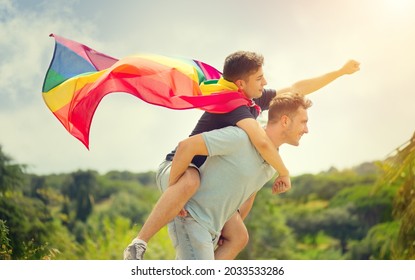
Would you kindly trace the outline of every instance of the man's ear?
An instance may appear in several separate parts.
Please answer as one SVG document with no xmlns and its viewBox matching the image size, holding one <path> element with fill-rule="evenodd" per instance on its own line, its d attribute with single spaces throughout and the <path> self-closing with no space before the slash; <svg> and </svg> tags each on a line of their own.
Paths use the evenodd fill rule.
<svg viewBox="0 0 415 280">
<path fill-rule="evenodd" d="M 287 127 L 289 123 L 290 119 L 287 115 L 283 115 L 281 118 L 281 122 L 284 127 Z"/>
<path fill-rule="evenodd" d="M 235 84 L 239 87 L 237 88 L 242 89 L 244 88 L 244 84 L 245 84 L 243 80 L 241 79 L 236 81 L 235 80 Z"/>
</svg>

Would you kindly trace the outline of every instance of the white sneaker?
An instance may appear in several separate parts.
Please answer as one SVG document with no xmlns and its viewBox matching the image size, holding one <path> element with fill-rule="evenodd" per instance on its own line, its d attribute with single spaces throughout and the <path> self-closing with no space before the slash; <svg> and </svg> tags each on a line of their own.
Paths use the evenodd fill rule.
<svg viewBox="0 0 415 280">
<path fill-rule="evenodd" d="M 135 238 L 127 247 L 124 251 L 123 257 L 124 255 L 124 260 L 143 260 L 143 256 L 146 250 L 147 246 L 147 244 L 143 241 L 139 239 Z"/>
</svg>

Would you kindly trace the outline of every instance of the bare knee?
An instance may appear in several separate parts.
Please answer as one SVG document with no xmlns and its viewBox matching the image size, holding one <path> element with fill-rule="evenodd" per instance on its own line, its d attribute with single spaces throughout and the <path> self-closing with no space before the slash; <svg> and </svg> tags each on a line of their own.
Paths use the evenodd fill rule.
<svg viewBox="0 0 415 280">
<path fill-rule="evenodd" d="M 224 242 L 228 243 L 228 245 L 239 252 L 244 249 L 247 245 L 249 241 L 249 234 L 245 226 L 242 228 L 238 229 L 238 231 L 234 231 L 230 235 L 229 232 L 227 236 L 223 236 L 224 240 Z"/>
<path fill-rule="evenodd" d="M 245 230 L 240 232 L 238 238 L 238 246 L 240 250 L 243 250 L 247 245 L 249 241 L 249 234 L 246 228 L 245 229 Z"/>
</svg>

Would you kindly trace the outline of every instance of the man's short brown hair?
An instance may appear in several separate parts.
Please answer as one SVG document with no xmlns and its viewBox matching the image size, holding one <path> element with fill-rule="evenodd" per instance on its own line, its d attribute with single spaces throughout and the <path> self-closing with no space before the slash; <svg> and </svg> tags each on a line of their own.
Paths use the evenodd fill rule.
<svg viewBox="0 0 415 280">
<path fill-rule="evenodd" d="M 268 122 L 276 122 L 280 120 L 282 116 L 286 115 L 292 118 L 294 114 L 298 108 L 302 107 L 306 110 L 312 106 L 312 101 L 299 94 L 287 92 L 287 93 L 278 94 L 276 97 L 274 97 L 270 104 L 268 112 Z"/>
<path fill-rule="evenodd" d="M 242 51 L 238 51 L 233 53 L 226 57 L 223 69 L 223 78 L 231 82 L 235 82 L 242 79 L 242 80 L 246 78 L 253 73 L 255 73 L 259 68 L 263 66 L 264 62 L 263 56 L 254 52 Z"/>
</svg>

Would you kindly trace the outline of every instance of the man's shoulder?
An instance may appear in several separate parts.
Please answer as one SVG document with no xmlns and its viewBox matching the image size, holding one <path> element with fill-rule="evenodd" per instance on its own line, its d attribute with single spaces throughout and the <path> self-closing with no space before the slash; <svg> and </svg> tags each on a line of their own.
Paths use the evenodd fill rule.
<svg viewBox="0 0 415 280">
<path fill-rule="evenodd" d="M 225 135 L 223 136 L 230 135 L 234 135 L 240 137 L 247 137 L 247 135 L 245 131 L 237 126 L 229 126 L 222 128 L 213 130 L 205 133 L 220 134 Z"/>
<path fill-rule="evenodd" d="M 238 145 L 235 143 L 241 144 L 242 142 L 240 141 L 249 141 L 249 137 L 248 136 L 244 130 L 236 126 L 228 126 L 226 127 L 202 133 L 204 140 L 209 142 L 213 141 L 215 142 L 228 143 L 232 145 Z"/>
</svg>

